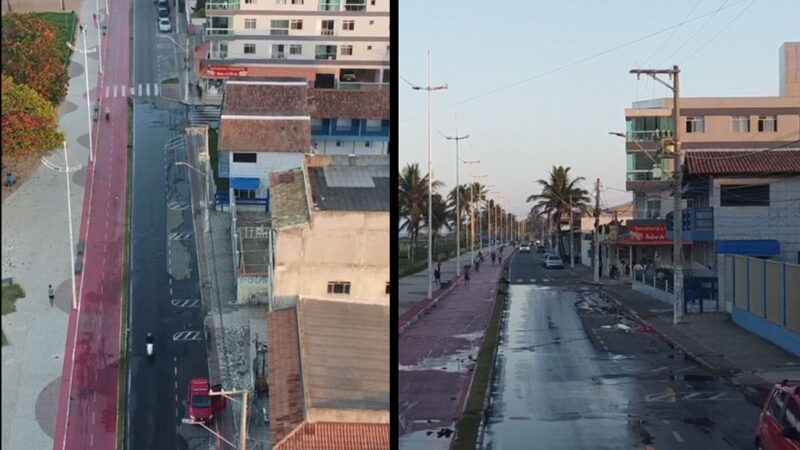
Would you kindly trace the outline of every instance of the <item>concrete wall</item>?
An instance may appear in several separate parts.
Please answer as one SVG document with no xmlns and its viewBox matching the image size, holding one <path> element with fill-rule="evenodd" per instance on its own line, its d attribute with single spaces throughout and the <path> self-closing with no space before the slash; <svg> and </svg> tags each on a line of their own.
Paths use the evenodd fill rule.
<svg viewBox="0 0 800 450">
<path fill-rule="evenodd" d="M 256 163 L 233 163 L 233 152 L 225 152 L 229 160 L 230 168 L 230 178 L 260 178 L 260 187 L 256 197 L 264 198 L 269 187 L 269 174 L 274 171 L 280 171 L 303 167 L 304 153 L 272 152 L 258 152 Z"/>
<path fill-rule="evenodd" d="M 237 303 L 242 304 L 269 304 L 269 287 L 268 278 L 264 276 L 236 276 L 237 288 Z"/>
<path fill-rule="evenodd" d="M 304 296 L 355 299 L 362 299 L 388 305 L 389 296 L 386 292 L 386 284 L 390 278 L 389 256 L 390 229 L 388 212 L 314 211 L 311 225 L 301 225 L 277 230 L 275 257 L 275 296 L 298 294 Z M 351 286 L 350 295 L 328 294 L 327 288 L 330 281 L 349 281 Z"/>
<path fill-rule="evenodd" d="M 799 356 L 800 356 L 800 265 L 733 255 L 722 255 L 720 288 L 719 297 L 726 303 L 735 323 Z"/>
<path fill-rule="evenodd" d="M 797 262 L 797 253 L 800 249 L 800 176 L 785 178 L 749 178 L 745 179 L 715 178 L 709 202 L 714 209 L 714 226 L 715 240 L 746 240 L 777 239 L 780 245 L 781 261 Z M 770 207 L 720 207 L 720 184 L 760 184 L 770 182 Z M 722 264 L 717 260 L 718 267 Z"/>
<path fill-rule="evenodd" d="M 312 149 L 315 154 L 340 155 L 348 155 L 352 154 L 359 155 L 384 155 L 388 154 L 388 142 L 378 141 L 370 141 L 369 146 L 365 145 L 365 141 L 338 141 L 340 145 L 337 146 L 337 141 L 333 140 L 312 140 Z M 316 143 L 316 147 L 314 147 L 313 143 Z"/>
</svg>

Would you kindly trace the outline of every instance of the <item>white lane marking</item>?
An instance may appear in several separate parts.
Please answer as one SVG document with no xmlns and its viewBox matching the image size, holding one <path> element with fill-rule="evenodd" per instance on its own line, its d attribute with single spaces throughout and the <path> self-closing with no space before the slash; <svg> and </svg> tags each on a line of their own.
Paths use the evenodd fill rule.
<svg viewBox="0 0 800 450">
<path fill-rule="evenodd" d="M 142 86 L 144 85 L 140 84 L 138 86 L 138 96 L 141 96 L 142 94 Z"/>
<path fill-rule="evenodd" d="M 113 97 L 117 97 L 118 86 L 115 85 L 113 88 Z"/>
<path fill-rule="evenodd" d="M 145 85 L 145 88 L 146 96 L 150 96 L 150 85 L 149 83 Z"/>
<path fill-rule="evenodd" d="M 153 85 L 154 91 L 154 96 L 158 96 L 159 94 L 159 87 L 160 85 L 156 83 L 156 84 Z"/>
<path fill-rule="evenodd" d="M 518 283 L 522 283 L 523 281 L 523 279 L 517 279 L 516 282 Z"/>
<path fill-rule="evenodd" d="M 672 431 L 673 436 L 674 436 L 677 441 L 683 443 L 684 441 L 683 439 L 677 431 Z"/>
<path fill-rule="evenodd" d="M 121 90 L 121 96 L 124 97 L 126 96 L 125 91 L 126 93 L 126 86 L 122 85 L 124 86 L 120 86 Z"/>
<path fill-rule="evenodd" d="M 176 377 L 177 375 L 177 368 L 175 365 L 174 369 L 174 373 Z"/>
<path fill-rule="evenodd" d="M 665 419 L 662 419 L 662 423 L 666 424 L 667 426 L 669 423 L 669 421 Z"/>
<path fill-rule="evenodd" d="M 536 281 L 536 279 L 535 278 L 531 278 L 529 279 L 530 283 L 535 283 Z"/>
<path fill-rule="evenodd" d="M 93 446 L 93 435 L 94 437 L 93 433 L 91 434 L 90 435 L 90 446 Z"/>
<path fill-rule="evenodd" d="M 173 306 L 180 307 L 195 307 L 199 306 L 201 300 L 197 299 L 172 299 L 171 302 Z"/>
<path fill-rule="evenodd" d="M 181 331 L 173 334 L 173 341 L 193 341 L 202 340 L 202 331 Z M 177 376 L 177 366 L 175 369 Z"/>
<path fill-rule="evenodd" d="M 669 367 L 667 366 L 663 366 L 661 367 L 660 367 L 651 371 L 651 373 L 655 373 L 663 371 L 669 369 Z"/>
<path fill-rule="evenodd" d="M 105 97 L 108 98 L 110 94 L 111 88 L 111 86 L 106 86 L 105 89 Z"/>
</svg>

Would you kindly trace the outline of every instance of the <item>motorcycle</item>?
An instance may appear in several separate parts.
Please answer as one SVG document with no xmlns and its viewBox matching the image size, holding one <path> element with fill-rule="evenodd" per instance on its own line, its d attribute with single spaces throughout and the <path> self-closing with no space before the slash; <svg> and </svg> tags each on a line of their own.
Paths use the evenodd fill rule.
<svg viewBox="0 0 800 450">
<path fill-rule="evenodd" d="M 148 333 L 148 335 L 146 339 L 146 348 L 147 356 L 151 358 L 153 357 L 154 351 L 154 341 L 152 335 Z"/>
<path fill-rule="evenodd" d="M 110 108 L 106 107 L 105 110 L 105 118 L 107 122 L 109 121 L 110 117 Z"/>
</svg>

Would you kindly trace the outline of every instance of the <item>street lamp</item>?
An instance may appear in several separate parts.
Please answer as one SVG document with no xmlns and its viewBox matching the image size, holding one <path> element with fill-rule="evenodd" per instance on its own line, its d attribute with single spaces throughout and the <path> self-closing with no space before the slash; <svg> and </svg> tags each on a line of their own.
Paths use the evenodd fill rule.
<svg viewBox="0 0 800 450">
<path fill-rule="evenodd" d="M 478 230 L 479 252 L 482 252 L 482 216 L 480 211 L 478 209 L 477 213 L 478 217 Z M 488 175 L 485 174 L 481 175 L 473 175 L 473 179 L 482 179 L 487 177 Z M 476 199 L 475 202 L 476 210 L 480 207 L 479 199 Z M 482 192 L 478 192 L 477 195 L 480 196 Z M 481 187 L 486 187 L 485 185 Z"/>
<path fill-rule="evenodd" d="M 186 74 L 184 94 L 184 102 L 188 104 L 189 94 L 190 73 L 189 66 L 189 38 L 187 35 L 187 42 L 186 46 L 182 45 L 169 35 L 164 34 L 162 37 L 166 38 L 185 51 L 185 70 Z M 176 26 L 180 21 L 176 19 Z"/>
<path fill-rule="evenodd" d="M 432 91 L 448 89 L 447 84 L 439 86 L 431 86 L 431 53 L 429 49 L 427 54 L 428 70 L 428 86 L 420 86 L 412 85 L 412 90 L 422 90 L 427 91 L 427 138 L 428 160 L 428 298 L 432 298 L 433 274 L 432 251 L 432 164 L 431 137 L 431 95 Z"/>
<path fill-rule="evenodd" d="M 79 170 L 84 166 L 69 167 L 68 162 L 68 154 L 66 141 L 63 142 L 64 156 L 65 158 L 64 167 L 57 166 L 49 162 L 43 156 L 41 159 L 42 163 L 50 169 L 59 172 L 64 172 L 66 177 L 67 206 L 68 214 L 69 253 L 69 257 L 71 270 L 71 288 L 72 308 L 77 309 L 76 287 L 75 276 L 75 258 L 73 254 L 74 245 L 73 236 L 71 200 L 71 196 L 69 174 Z"/>
<path fill-rule="evenodd" d="M 66 45 L 75 52 L 82 53 L 84 57 L 86 94 L 87 110 L 87 116 L 89 128 L 89 161 L 93 162 L 94 159 L 93 154 L 92 131 L 92 112 L 89 85 L 89 79 L 88 54 L 96 52 L 100 53 L 97 48 L 87 49 L 86 34 L 86 27 L 82 27 L 83 46 L 83 50 L 74 47 L 69 41 Z"/>
<path fill-rule="evenodd" d="M 460 276 L 461 267 L 460 244 L 461 213 L 460 208 L 460 193 L 459 170 L 459 149 L 458 145 L 460 140 L 468 139 L 470 135 L 458 136 L 458 130 L 457 115 L 456 117 L 456 135 L 451 137 L 451 136 L 442 135 L 448 140 L 455 140 L 456 144 L 456 219 L 457 231 L 456 235 L 457 241 L 457 277 Z"/>
<path fill-rule="evenodd" d="M 204 232 L 208 233 L 210 228 L 209 209 L 208 202 L 208 198 L 207 183 L 208 178 L 206 174 L 200 170 L 188 163 L 181 161 L 175 162 L 176 166 L 185 166 L 190 169 L 194 171 L 203 177 L 207 181 L 203 184 L 204 186 L 204 192 L 205 198 L 203 202 L 202 202 L 204 214 Z"/>
<path fill-rule="evenodd" d="M 461 163 L 465 164 L 470 165 L 469 174 L 471 180 L 470 185 L 470 202 L 472 205 L 470 208 L 470 249 L 472 255 L 474 252 L 475 229 L 474 225 L 475 209 L 475 196 L 474 181 L 471 168 L 471 165 L 480 163 L 480 160 L 460 160 Z"/>
</svg>

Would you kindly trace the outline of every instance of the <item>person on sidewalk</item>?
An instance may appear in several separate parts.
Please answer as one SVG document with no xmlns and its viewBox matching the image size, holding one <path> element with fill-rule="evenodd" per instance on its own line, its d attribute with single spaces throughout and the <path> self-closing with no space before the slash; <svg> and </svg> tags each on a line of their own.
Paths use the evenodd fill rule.
<svg viewBox="0 0 800 450">
<path fill-rule="evenodd" d="M 493 250 L 490 255 L 491 260 L 492 264 L 493 265 L 494 265 L 497 257 L 497 255 Z"/>
<path fill-rule="evenodd" d="M 465 285 L 469 285 L 468 284 L 470 280 L 470 266 L 468 265 L 467 264 L 464 268 L 464 275 Z"/>
<path fill-rule="evenodd" d="M 7 187 L 11 187 L 13 184 L 13 177 L 12 172 L 7 172 L 6 177 L 6 185 Z"/>
<path fill-rule="evenodd" d="M 54 306 L 54 291 L 52 287 L 52 285 L 48 285 L 48 295 L 51 306 L 51 307 Z"/>
<path fill-rule="evenodd" d="M 434 270 L 434 276 L 435 282 L 437 286 L 441 286 L 441 262 L 437 260 L 437 263 Z"/>
<path fill-rule="evenodd" d="M 476 256 L 474 263 L 475 271 L 476 273 L 479 272 L 481 256 Z"/>
</svg>

